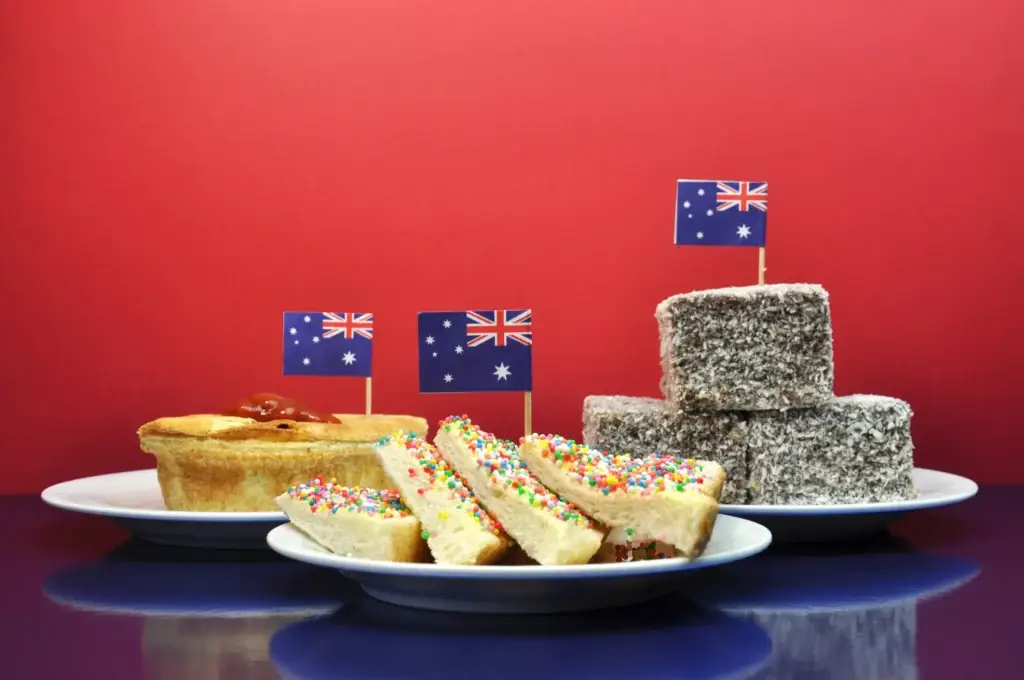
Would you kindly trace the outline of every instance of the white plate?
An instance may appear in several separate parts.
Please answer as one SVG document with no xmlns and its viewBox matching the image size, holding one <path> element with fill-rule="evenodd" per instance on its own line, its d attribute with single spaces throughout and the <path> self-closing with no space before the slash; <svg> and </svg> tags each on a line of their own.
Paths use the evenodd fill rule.
<svg viewBox="0 0 1024 680">
<path fill-rule="evenodd" d="M 728 515 L 750 518 L 768 527 L 777 543 L 796 541 L 827 541 L 848 540 L 865 536 L 881 531 L 891 522 L 907 512 L 950 505 L 969 499 L 978 493 L 978 485 L 972 480 L 952 474 L 928 469 L 914 468 L 913 476 L 918 498 L 895 502 L 831 505 L 720 505 L 720 512 Z"/>
<path fill-rule="evenodd" d="M 740 560 L 762 552 L 772 541 L 771 533 L 764 527 L 748 520 L 720 515 L 704 554 L 694 559 L 676 558 L 620 563 L 556 566 L 525 565 L 457 566 L 417 563 L 401 563 L 344 557 L 323 549 L 290 524 L 274 528 L 267 537 L 267 543 L 278 553 L 301 562 L 336 569 L 356 581 L 369 596 L 388 603 L 422 609 L 486 613 L 543 613 L 587 611 L 644 602 L 664 595 L 679 586 L 680 572 L 707 568 Z"/>
<path fill-rule="evenodd" d="M 96 476 L 61 483 L 47 488 L 40 495 L 47 504 L 69 511 L 110 517 L 139 537 L 157 543 L 181 546 L 238 549 L 264 549 L 266 533 L 271 526 L 285 523 L 287 519 L 283 512 L 196 512 L 167 510 L 164 504 L 155 469 L 150 469 Z"/>
</svg>

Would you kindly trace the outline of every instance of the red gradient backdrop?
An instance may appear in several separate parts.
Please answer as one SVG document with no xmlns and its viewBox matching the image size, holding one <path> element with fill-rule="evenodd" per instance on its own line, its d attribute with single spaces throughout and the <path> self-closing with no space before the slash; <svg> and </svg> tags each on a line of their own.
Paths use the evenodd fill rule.
<svg viewBox="0 0 1024 680">
<path fill-rule="evenodd" d="M 656 394 L 659 372 L 653 306 L 670 293 L 755 281 L 756 250 L 674 247 L 670 242 L 676 177 L 766 178 L 772 184 L 768 280 L 821 282 L 832 294 L 839 392 L 890 393 L 913 403 L 919 465 L 970 473 L 983 482 L 1024 482 L 1015 424 L 1024 376 L 1019 297 L 1024 247 L 1020 206 L 1024 68 L 1023 9 L 1012 0 L 769 2 L 608 1 L 216 1 L 0 1 L 0 222 L 2 231 L 4 437 L 0 457 L 0 492 L 33 492 L 62 479 L 152 465 L 138 450 L 135 428 L 152 417 L 210 410 L 255 390 L 277 390 L 334 410 L 361 409 L 360 381 L 282 377 L 280 313 L 287 308 L 370 310 L 377 314 L 375 405 L 380 410 L 440 417 L 454 411 L 471 413 L 487 428 L 515 437 L 522 421 L 519 395 L 428 396 L 416 391 L 415 313 L 427 309 L 531 306 L 535 311 L 535 427 L 578 434 L 582 398 L 589 393 Z"/>
</svg>

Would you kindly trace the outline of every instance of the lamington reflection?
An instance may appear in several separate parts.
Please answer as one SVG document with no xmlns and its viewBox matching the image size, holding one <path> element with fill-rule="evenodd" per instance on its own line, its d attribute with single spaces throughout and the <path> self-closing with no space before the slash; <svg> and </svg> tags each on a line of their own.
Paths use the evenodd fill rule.
<svg viewBox="0 0 1024 680">
<path fill-rule="evenodd" d="M 771 637 L 773 649 L 770 662 L 751 677 L 756 680 L 778 680 L 809 677 L 848 680 L 867 678 L 910 680 L 917 678 L 917 604 L 923 600 L 944 595 L 962 587 L 979 574 L 980 566 L 971 560 L 915 553 L 896 539 L 886 539 L 835 553 L 836 546 L 830 546 L 826 555 L 821 548 L 789 547 L 688 578 L 682 593 L 691 600 L 760 625 Z"/>
</svg>

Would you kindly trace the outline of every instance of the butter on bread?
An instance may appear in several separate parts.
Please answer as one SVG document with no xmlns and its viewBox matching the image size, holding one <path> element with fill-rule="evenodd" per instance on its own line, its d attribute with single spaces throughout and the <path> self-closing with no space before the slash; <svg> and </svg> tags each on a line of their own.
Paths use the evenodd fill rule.
<svg viewBox="0 0 1024 680">
<path fill-rule="evenodd" d="M 477 497 L 431 444 L 417 435 L 399 431 L 383 438 L 376 444 L 376 451 L 385 472 L 394 483 L 404 502 L 420 521 L 431 553 L 438 564 L 466 565 L 493 564 L 505 554 L 511 542 L 501 528 L 482 507 Z"/>
<path fill-rule="evenodd" d="M 670 456 L 639 458 L 623 454 L 612 454 L 594 449 L 559 436 L 529 435 L 520 444 L 520 456 L 543 483 L 598 521 L 611 528 L 632 530 L 639 537 L 667 543 L 682 555 L 693 558 L 702 553 L 713 530 L 718 511 L 717 499 L 708 491 L 720 492 L 725 473 L 718 463 L 690 461 Z M 702 491 L 705 475 L 714 481 Z"/>
<path fill-rule="evenodd" d="M 294 485 L 276 499 L 276 503 L 296 527 L 328 551 L 348 557 L 399 562 L 422 562 L 426 555 L 426 547 L 421 536 L 421 525 L 402 502 L 397 490 L 381 490 L 343 487 L 321 478 L 315 478 L 306 483 Z"/>
<path fill-rule="evenodd" d="M 459 473 L 487 511 L 498 521 L 529 557 L 542 565 L 586 564 L 596 554 L 605 535 L 589 517 L 548 489 L 531 473 L 520 457 L 514 443 L 498 439 L 491 434 L 478 429 L 468 418 L 452 416 L 441 422 L 434 440 L 437 449 L 452 468 Z"/>
</svg>

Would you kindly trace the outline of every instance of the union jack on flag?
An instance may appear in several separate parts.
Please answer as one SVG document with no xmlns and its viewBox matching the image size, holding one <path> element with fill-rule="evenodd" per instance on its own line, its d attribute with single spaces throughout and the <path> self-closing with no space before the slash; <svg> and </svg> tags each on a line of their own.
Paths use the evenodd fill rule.
<svg viewBox="0 0 1024 680">
<path fill-rule="evenodd" d="M 677 180 L 677 188 L 674 241 L 676 245 L 709 245 L 765 247 L 766 235 L 768 200 L 768 184 L 764 182 L 708 180 Z"/>
<path fill-rule="evenodd" d="M 418 314 L 418 347 L 420 391 L 426 393 L 450 392 L 532 391 L 532 311 L 528 309 L 500 310 L 425 312 Z"/>
<path fill-rule="evenodd" d="M 354 339 L 357 335 L 369 340 L 373 339 L 373 313 L 356 314 L 324 312 L 323 327 L 325 331 L 322 338 L 327 339 L 340 334 L 344 339 Z"/>
<path fill-rule="evenodd" d="M 475 347 L 485 343 L 493 341 L 494 345 L 500 347 L 504 346 L 510 341 L 529 346 L 532 342 L 531 310 L 525 310 L 518 313 L 507 310 L 496 310 L 492 311 L 467 311 L 466 315 L 468 323 L 466 327 L 467 335 L 470 339 L 467 343 L 467 347 Z"/>
<path fill-rule="evenodd" d="M 285 375 L 346 376 L 367 377 L 372 376 L 373 313 L 312 312 L 284 312 L 284 333 L 283 362 Z"/>
</svg>

